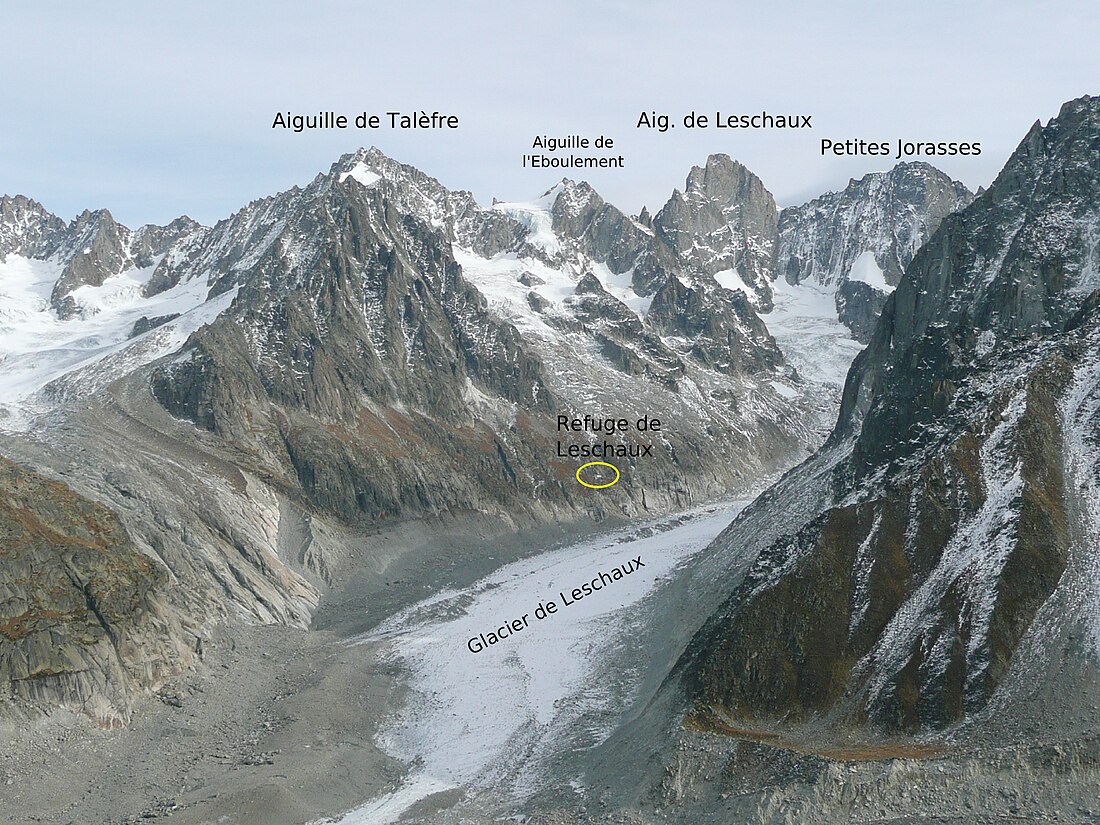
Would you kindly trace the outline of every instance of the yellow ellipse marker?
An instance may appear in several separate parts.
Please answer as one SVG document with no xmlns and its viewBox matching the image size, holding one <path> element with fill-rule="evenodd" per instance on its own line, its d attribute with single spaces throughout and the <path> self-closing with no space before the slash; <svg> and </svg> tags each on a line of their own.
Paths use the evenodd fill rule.
<svg viewBox="0 0 1100 825">
<path fill-rule="evenodd" d="M 582 465 L 578 468 L 575 475 L 578 482 L 584 486 L 593 489 L 602 489 L 610 487 L 616 484 L 620 480 L 621 476 L 619 469 L 614 465 L 607 462 L 599 461 L 593 461 Z M 615 473 L 615 479 L 605 484 L 591 484 L 583 480 L 580 475 L 582 470 L 591 466 L 603 466 L 610 467 Z"/>
</svg>

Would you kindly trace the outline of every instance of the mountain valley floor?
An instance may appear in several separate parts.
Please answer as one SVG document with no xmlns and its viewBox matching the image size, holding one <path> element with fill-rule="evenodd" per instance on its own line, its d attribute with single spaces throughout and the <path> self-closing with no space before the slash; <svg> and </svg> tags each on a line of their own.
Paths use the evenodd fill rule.
<svg viewBox="0 0 1100 825">
<path fill-rule="evenodd" d="M 638 768 L 603 754 L 594 766 L 582 737 L 600 713 L 577 712 L 570 729 L 551 733 L 559 754 L 532 761 L 542 775 L 524 778 L 501 769 L 500 790 L 416 783 L 433 755 L 407 763 L 391 755 L 393 721 L 411 706 L 429 731 L 440 710 L 415 699 L 420 676 L 392 654 L 394 636 L 410 632 L 414 647 L 443 632 L 462 632 L 462 621 L 473 621 L 479 592 L 499 603 L 525 579 L 545 575 L 562 585 L 592 547 L 633 557 L 635 546 L 673 546 L 680 536 L 696 534 L 647 599 L 635 602 L 629 621 L 588 618 L 591 626 L 644 636 L 656 647 L 667 641 L 669 602 L 676 599 L 677 572 L 745 503 L 711 505 L 643 524 L 580 526 L 568 532 L 546 528 L 505 536 L 485 522 L 454 523 L 439 533 L 422 525 L 406 525 L 395 538 L 405 547 L 380 575 L 354 575 L 323 602 L 311 632 L 256 626 L 221 638 L 207 651 L 202 665 L 140 708 L 128 729 L 98 731 L 83 717 L 61 713 L 23 728 L 5 727 L 0 769 L 4 822 L 73 823 L 240 823 L 244 825 L 304 825 L 308 823 L 490 823 L 506 816 L 544 825 L 678 822 L 717 823 L 979 823 L 1033 821 L 1090 822 L 1100 811 L 1100 739 L 1069 744 L 1042 741 L 1016 750 L 975 745 L 894 752 L 888 744 L 837 751 L 748 731 L 722 735 L 683 731 L 664 777 L 653 781 L 625 806 L 592 788 L 581 794 L 573 773 L 592 769 L 596 782 L 612 773 L 632 783 Z M 602 690 L 617 702 L 628 681 L 613 683 L 599 677 L 620 666 L 629 650 L 611 650 L 583 693 L 587 701 Z M 440 728 L 439 757 L 448 758 L 446 738 L 465 748 L 459 729 Z M 665 731 L 631 731 L 632 741 L 661 740 Z M 444 546 L 448 565 L 424 564 Z M 550 656 L 545 640 L 532 639 L 539 656 Z M 515 788 L 525 786 L 529 799 L 516 797 Z"/>
</svg>

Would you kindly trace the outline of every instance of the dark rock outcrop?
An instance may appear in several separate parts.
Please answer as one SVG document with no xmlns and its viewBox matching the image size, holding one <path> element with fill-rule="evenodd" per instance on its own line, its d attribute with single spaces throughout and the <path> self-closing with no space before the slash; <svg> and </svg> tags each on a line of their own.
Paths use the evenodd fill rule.
<svg viewBox="0 0 1100 825">
<path fill-rule="evenodd" d="M 837 288 L 835 300 L 839 320 L 851 330 L 852 337 L 863 343 L 869 342 L 887 299 L 887 293 L 863 281 L 845 280 Z"/>
</svg>

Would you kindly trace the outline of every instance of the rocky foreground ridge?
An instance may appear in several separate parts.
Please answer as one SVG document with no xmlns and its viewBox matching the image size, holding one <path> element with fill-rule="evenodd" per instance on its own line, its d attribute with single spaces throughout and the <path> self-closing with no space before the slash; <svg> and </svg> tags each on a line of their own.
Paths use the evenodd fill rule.
<svg viewBox="0 0 1100 825">
<path fill-rule="evenodd" d="M 1097 552 L 1100 413 L 1100 97 L 1069 101 L 1048 125 L 1034 124 L 991 187 L 944 221 L 911 260 L 848 377 L 839 420 L 826 445 L 745 513 L 720 539 L 724 547 L 757 548 L 756 562 L 694 639 L 679 667 L 702 727 L 810 734 L 820 743 L 859 730 L 890 734 L 975 731 L 1019 740 L 1014 720 L 1040 718 L 1061 738 L 1087 734 L 1064 729 L 1096 681 L 1098 650 Z"/>
</svg>

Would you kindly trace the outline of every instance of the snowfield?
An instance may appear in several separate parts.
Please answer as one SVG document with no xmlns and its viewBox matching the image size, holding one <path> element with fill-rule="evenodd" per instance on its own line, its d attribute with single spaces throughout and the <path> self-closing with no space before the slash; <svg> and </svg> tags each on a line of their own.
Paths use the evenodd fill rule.
<svg viewBox="0 0 1100 825">
<path fill-rule="evenodd" d="M 835 288 L 822 286 L 811 280 L 793 286 L 780 278 L 772 282 L 774 307 L 770 313 L 762 313 L 761 317 L 782 351 L 785 358 L 799 373 L 804 380 L 817 384 L 823 384 L 837 394 L 842 389 L 851 363 L 864 346 L 853 338 L 850 330 L 838 320 L 835 304 Z M 839 395 L 836 402 L 839 407 Z"/>
<path fill-rule="evenodd" d="M 54 260 L 35 260 L 12 254 L 0 263 L 0 429 L 18 431 L 29 427 L 32 416 L 48 407 L 46 399 L 34 396 L 50 383 L 76 371 L 99 364 L 107 368 L 86 382 L 83 389 L 89 392 L 114 378 L 181 348 L 190 334 L 226 310 L 237 293 L 235 288 L 208 301 L 209 285 L 205 278 L 194 277 L 156 295 L 147 298 L 142 293 L 158 262 L 146 268 L 132 269 L 106 279 L 101 286 L 83 285 L 71 293 L 79 312 L 74 318 L 60 319 L 51 306 L 50 295 L 63 267 Z M 136 321 L 144 317 L 150 319 L 174 315 L 179 316 L 138 336 L 130 337 Z"/>
<path fill-rule="evenodd" d="M 848 280 L 863 282 L 880 291 L 888 294 L 895 288 L 886 282 L 884 273 L 878 264 L 872 251 L 866 249 L 853 261 L 848 276 Z"/>
</svg>

